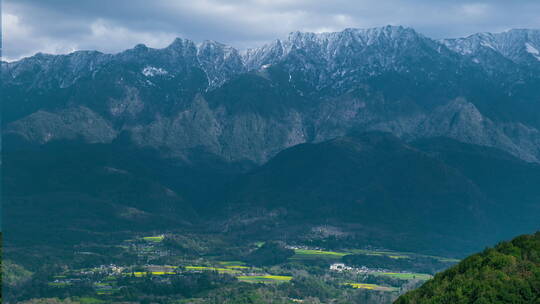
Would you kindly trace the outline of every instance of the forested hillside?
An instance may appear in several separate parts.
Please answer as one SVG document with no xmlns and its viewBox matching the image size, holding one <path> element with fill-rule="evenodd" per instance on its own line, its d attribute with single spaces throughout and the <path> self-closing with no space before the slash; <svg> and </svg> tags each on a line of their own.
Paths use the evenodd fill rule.
<svg viewBox="0 0 540 304">
<path fill-rule="evenodd" d="M 501 303 L 539 303 L 540 299 L 540 231 L 533 235 L 525 235 L 518 237 L 511 241 L 501 243 L 494 248 L 487 249 L 481 253 L 471 256 L 452 268 L 436 275 L 433 280 L 429 281 L 420 288 L 404 295 L 397 300 L 395 304 L 450 303 L 454 304 L 467 303 L 488 303 L 492 304 Z"/>
</svg>

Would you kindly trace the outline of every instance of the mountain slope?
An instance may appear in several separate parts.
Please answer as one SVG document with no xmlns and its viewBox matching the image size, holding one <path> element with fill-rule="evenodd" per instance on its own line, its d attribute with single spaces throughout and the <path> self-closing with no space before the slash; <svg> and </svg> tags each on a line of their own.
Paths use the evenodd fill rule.
<svg viewBox="0 0 540 304">
<path fill-rule="evenodd" d="M 501 56 L 511 61 L 521 65 L 526 65 L 540 67 L 540 47 L 539 30 L 514 29 L 509 31 L 495 34 L 489 33 L 483 33 L 475 34 L 465 38 L 447 39 L 441 41 L 451 49 L 461 54 L 474 58 L 477 63 L 488 64 L 489 57 Z"/>
<path fill-rule="evenodd" d="M 498 218 L 501 239 L 507 239 L 517 234 L 538 229 L 537 220 L 540 209 L 540 189 L 537 184 L 540 179 L 540 168 L 538 164 L 524 162 L 502 151 L 496 149 L 474 145 L 466 144 L 445 138 L 435 138 L 431 139 L 423 139 L 411 144 L 416 148 L 425 152 L 458 170 L 482 190 L 483 195 L 493 203 L 491 213 Z"/>
<path fill-rule="evenodd" d="M 262 48 L 248 51 L 246 57 L 247 66 L 251 69 L 257 69 L 263 66 L 267 68 L 273 65 L 279 65 L 286 69 L 290 76 L 290 81 L 305 94 L 318 94 L 338 96 L 347 92 L 360 82 L 364 81 L 369 78 L 382 77 L 388 73 L 399 75 L 407 75 L 411 82 L 429 81 L 441 77 L 455 77 L 451 80 L 458 80 L 463 70 L 474 66 L 467 67 L 467 62 L 462 62 L 459 56 L 438 43 L 418 33 L 412 29 L 398 26 L 386 26 L 386 27 L 367 29 L 346 29 L 341 32 L 319 34 L 294 32 L 284 41 L 279 40 Z"/>
<path fill-rule="evenodd" d="M 438 274 L 431 280 L 418 289 L 401 296 L 395 303 L 401 304 L 412 303 L 449 303 L 537 303 L 540 298 L 540 232 L 533 235 L 525 235 L 518 237 L 511 241 L 501 243 L 494 248 L 487 249 L 481 253 L 469 257 L 450 269 Z"/>
<path fill-rule="evenodd" d="M 2 84 L 3 134 L 16 135 L 36 144 L 80 138 L 89 143 L 109 143 L 125 132 L 136 145 L 160 150 L 170 156 L 186 159 L 193 149 L 203 150 L 227 161 L 248 161 L 262 164 L 283 149 L 305 142 L 316 142 L 344 135 L 354 129 L 388 131 L 406 140 L 445 136 L 464 142 L 499 148 L 527 161 L 538 162 L 540 157 L 539 75 L 534 68 L 533 53 L 540 35 L 537 31 L 514 31 L 493 35 L 493 49 L 484 47 L 484 37 L 437 41 L 424 36 L 410 28 L 388 26 L 371 29 L 348 29 L 334 33 L 292 33 L 289 37 L 243 54 L 231 47 L 210 40 L 197 45 L 188 39 L 177 39 L 167 48 L 154 49 L 141 45 L 114 55 L 88 51 L 56 56 L 40 54 L 12 63 L 2 62 Z M 478 52 L 486 52 L 486 62 L 478 65 L 474 56 L 461 50 L 478 45 Z"/>
<path fill-rule="evenodd" d="M 374 239 L 384 239 L 387 246 L 395 242 L 403 246 L 408 242 L 424 240 L 414 244 L 418 247 L 432 247 L 437 238 L 456 236 L 465 230 L 472 239 L 478 237 L 481 227 L 489 226 L 483 208 L 489 204 L 475 185 L 458 171 L 442 162 L 408 146 L 388 133 L 368 133 L 342 137 L 316 144 L 303 144 L 283 151 L 266 164 L 239 180 L 229 201 L 233 202 L 234 210 L 251 210 L 251 214 L 276 213 L 281 215 L 275 220 L 281 219 L 289 224 L 312 226 L 327 224 L 345 227 L 350 224 L 353 230 L 360 231 Z M 401 241 L 393 239 L 398 235 Z"/>
<path fill-rule="evenodd" d="M 46 243 L 53 244 L 68 244 L 82 240 L 105 237 L 111 233 L 176 229 L 199 224 L 201 220 L 200 214 L 204 214 L 210 207 L 206 202 L 222 191 L 225 182 L 243 171 L 242 165 L 227 164 L 203 153 L 198 153 L 190 163 L 172 159 L 164 159 L 156 151 L 138 148 L 120 140 L 109 144 L 89 144 L 79 141 L 56 142 L 43 145 L 27 146 L 8 139 L 4 140 L 3 159 L 3 227 L 11 232 L 6 240 L 11 244 L 25 245 Z"/>
<path fill-rule="evenodd" d="M 246 225 L 263 233 L 269 222 L 282 224 L 267 227 L 278 235 L 283 227 L 315 227 L 319 225 L 330 225 L 385 247 L 395 246 L 403 250 L 434 249 L 455 253 L 465 253 L 491 243 L 506 236 L 539 228 L 537 220 L 539 193 L 535 183 L 540 177 L 540 167 L 520 160 L 504 152 L 444 139 L 425 140 L 409 145 L 388 133 L 372 132 L 368 133 L 356 133 L 315 144 L 302 144 L 281 152 L 266 164 L 241 177 L 233 188 L 228 199 L 232 218 L 239 214 L 244 215 L 231 223 L 231 229 L 245 229 Z"/>
</svg>

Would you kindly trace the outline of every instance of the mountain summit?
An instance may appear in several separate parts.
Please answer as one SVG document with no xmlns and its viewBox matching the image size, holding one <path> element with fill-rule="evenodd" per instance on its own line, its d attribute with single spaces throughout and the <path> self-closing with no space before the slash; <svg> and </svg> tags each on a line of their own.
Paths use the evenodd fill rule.
<svg viewBox="0 0 540 304">
<path fill-rule="evenodd" d="M 451 49 L 461 54 L 473 57 L 477 60 L 481 60 L 481 56 L 487 52 L 499 55 L 518 64 L 531 65 L 537 64 L 540 59 L 540 30 L 518 29 L 514 29 L 504 32 L 495 34 L 489 33 L 483 33 L 475 34 L 465 38 L 451 39 L 442 40 L 442 42 Z"/>
<path fill-rule="evenodd" d="M 80 138 L 88 142 L 108 143 L 124 133 L 136 145 L 160 150 L 171 157 L 186 158 L 195 150 L 201 150 L 228 161 L 263 163 L 283 149 L 300 143 L 321 141 L 346 134 L 352 130 L 377 130 L 390 132 L 407 141 L 441 136 L 453 138 L 463 142 L 498 148 L 530 162 L 540 162 L 540 90 L 540 63 L 537 52 L 540 48 L 540 32 L 536 30 L 514 30 L 497 34 L 478 34 L 465 38 L 436 41 L 418 33 L 413 29 L 397 25 L 369 29 L 348 29 L 333 33 L 291 33 L 288 37 L 242 53 L 231 47 L 212 40 L 197 44 L 187 39 L 177 39 L 165 49 L 154 49 L 141 45 L 117 54 L 81 51 L 66 55 L 36 55 L 16 62 L 2 63 L 3 116 L 2 127 L 5 136 L 39 144 L 60 140 Z"/>
</svg>

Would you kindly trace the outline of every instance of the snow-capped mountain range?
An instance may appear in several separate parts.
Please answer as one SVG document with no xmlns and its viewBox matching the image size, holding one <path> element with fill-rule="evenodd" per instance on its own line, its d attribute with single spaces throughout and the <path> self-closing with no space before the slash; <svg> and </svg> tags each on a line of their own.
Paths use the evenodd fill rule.
<svg viewBox="0 0 540 304">
<path fill-rule="evenodd" d="M 89 142 L 109 142 L 125 132 L 137 144 L 166 150 L 172 155 L 182 157 L 200 149 L 231 161 L 247 160 L 260 163 L 287 147 L 301 143 L 325 140 L 357 129 L 389 131 L 407 140 L 444 136 L 471 143 L 499 148 L 528 161 L 539 162 L 540 155 L 540 31 L 519 29 L 496 34 L 482 33 L 463 38 L 436 40 L 423 36 L 412 29 L 399 26 L 387 26 L 373 29 L 348 29 L 333 33 L 292 33 L 286 38 L 243 52 L 218 42 L 208 41 L 199 44 L 179 38 L 166 48 L 154 49 L 141 45 L 117 54 L 105 54 L 94 51 L 80 51 L 65 55 L 40 54 L 14 62 L 2 62 L 3 133 L 32 142 L 44 143 L 61 139 L 81 138 Z"/>
</svg>

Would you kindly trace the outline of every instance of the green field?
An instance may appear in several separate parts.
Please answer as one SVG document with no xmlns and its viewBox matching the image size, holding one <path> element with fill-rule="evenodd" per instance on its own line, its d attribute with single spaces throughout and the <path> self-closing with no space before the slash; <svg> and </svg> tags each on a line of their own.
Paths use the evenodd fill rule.
<svg viewBox="0 0 540 304">
<path fill-rule="evenodd" d="M 225 266 L 225 267 L 240 266 L 245 266 L 246 264 L 246 263 L 239 261 L 220 261 L 219 264 Z"/>
<path fill-rule="evenodd" d="M 351 254 L 360 254 L 372 256 L 384 256 L 395 259 L 403 259 L 410 258 L 410 254 L 403 253 L 390 251 L 378 250 L 353 249 L 355 250 L 351 250 Z"/>
<path fill-rule="evenodd" d="M 340 259 L 344 256 L 354 254 L 359 254 L 371 256 L 385 256 L 394 259 L 408 259 L 414 256 L 431 258 L 436 259 L 442 262 L 446 262 L 453 263 L 460 261 L 457 259 L 424 255 L 407 252 L 399 252 L 383 250 L 377 250 L 355 249 L 348 250 L 341 252 L 320 250 L 306 249 L 295 249 L 295 255 L 291 259 L 305 260 L 312 259 Z"/>
<path fill-rule="evenodd" d="M 430 257 L 438 260 L 442 262 L 455 263 L 459 263 L 461 260 L 453 258 L 449 258 L 433 256 L 427 256 L 425 257 Z"/>
<path fill-rule="evenodd" d="M 171 275 L 176 274 L 176 272 L 168 271 L 135 271 L 137 272 L 132 272 L 133 276 L 140 278 L 149 275 Z"/>
<path fill-rule="evenodd" d="M 105 301 L 98 299 L 90 297 L 74 297 L 73 300 L 79 303 L 84 304 L 98 304 L 105 303 Z"/>
<path fill-rule="evenodd" d="M 236 276 L 239 281 L 250 283 L 262 283 L 266 284 L 281 283 L 288 282 L 292 280 L 292 276 L 287 276 L 267 275 L 263 275 L 259 276 Z"/>
<path fill-rule="evenodd" d="M 56 275 L 52 277 L 55 279 L 64 279 L 68 277 L 65 275 Z"/>
<path fill-rule="evenodd" d="M 394 287 L 390 287 L 382 286 L 374 284 L 360 283 L 346 283 L 343 285 L 349 286 L 353 288 L 362 289 L 374 290 L 379 291 L 385 291 L 390 292 L 396 291 L 400 290 Z"/>
<path fill-rule="evenodd" d="M 96 291 L 96 294 L 99 295 L 111 295 L 115 293 L 120 291 L 120 289 L 107 289 L 105 290 L 100 290 Z"/>
<path fill-rule="evenodd" d="M 245 266 L 236 265 L 232 265 L 230 266 L 225 266 L 226 268 L 231 269 L 240 269 L 238 270 L 245 269 L 250 269 L 253 267 Z"/>
<path fill-rule="evenodd" d="M 395 278 L 403 280 L 422 280 L 426 281 L 432 278 L 432 276 L 428 274 L 414 273 L 401 273 L 385 272 L 381 272 L 379 273 L 372 273 L 373 275 L 391 277 L 391 278 Z"/>
<path fill-rule="evenodd" d="M 162 235 L 158 236 L 153 236 L 143 237 L 142 239 L 145 241 L 158 243 L 163 241 L 165 237 Z"/>
<path fill-rule="evenodd" d="M 220 273 L 237 274 L 241 272 L 239 271 L 234 269 L 228 268 L 215 267 L 201 266 L 185 266 L 186 271 L 187 270 L 196 271 L 216 271 Z"/>
<path fill-rule="evenodd" d="M 66 287 L 72 285 L 71 283 L 61 282 L 52 282 L 47 284 L 52 287 L 61 287 L 59 288 Z"/>
<path fill-rule="evenodd" d="M 295 255 L 290 259 L 297 259 L 301 260 L 312 259 L 341 259 L 343 256 L 351 254 L 350 253 L 319 250 L 305 249 L 295 249 Z"/>
<path fill-rule="evenodd" d="M 142 277 L 150 275 L 158 275 L 156 276 L 165 275 L 173 275 L 177 273 L 173 272 L 156 271 L 150 272 L 150 271 L 148 272 L 135 272 L 131 273 L 133 276 L 138 277 Z"/>
<path fill-rule="evenodd" d="M 397 259 L 403 259 L 408 258 L 411 256 L 402 253 L 389 251 L 378 251 L 358 249 L 350 250 L 343 252 L 327 251 L 323 250 L 303 249 L 295 249 L 295 254 L 291 259 L 314 259 L 318 258 L 331 259 L 339 259 L 344 256 L 354 254 L 359 254 L 375 256 L 386 256 L 390 258 Z"/>
<path fill-rule="evenodd" d="M 371 250 L 359 249 L 355 249 L 350 251 L 352 252 L 350 253 L 359 254 L 385 256 L 396 259 L 403 258 L 409 258 L 412 256 L 431 258 L 435 259 L 441 262 L 456 263 L 460 261 L 459 259 L 451 258 L 436 256 L 419 254 L 408 252 L 400 252 L 381 250 Z"/>
</svg>

